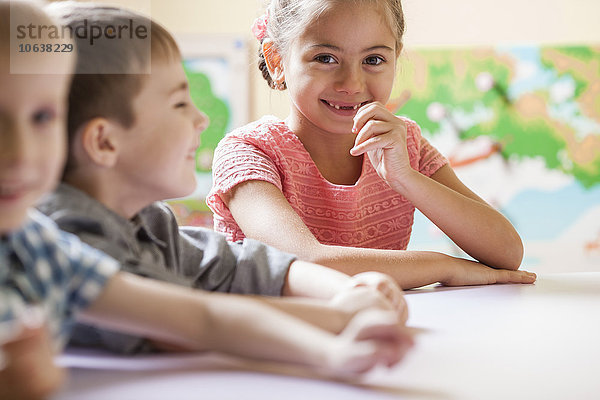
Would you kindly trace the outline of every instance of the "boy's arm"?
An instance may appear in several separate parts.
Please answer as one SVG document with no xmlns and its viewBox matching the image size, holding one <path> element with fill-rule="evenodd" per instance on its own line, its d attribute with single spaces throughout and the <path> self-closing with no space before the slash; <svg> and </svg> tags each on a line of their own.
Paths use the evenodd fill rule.
<svg viewBox="0 0 600 400">
<path fill-rule="evenodd" d="M 294 256 L 252 239 L 246 239 L 241 243 L 228 242 L 223 235 L 202 228 L 182 227 L 178 240 L 178 246 L 181 250 L 181 272 L 187 276 L 195 276 L 193 286 L 212 291 L 226 291 L 232 293 L 255 294 L 277 296 L 297 296 L 324 299 L 335 301 L 358 286 L 367 286 L 379 291 L 386 297 L 405 322 L 407 317 L 407 307 L 401 290 L 395 281 L 388 276 L 380 273 L 371 272 L 354 277 L 324 266 L 294 259 Z M 356 310 L 373 306 L 372 298 L 366 296 L 362 302 L 357 298 L 351 302 Z"/>
<path fill-rule="evenodd" d="M 109 282 L 104 291 L 82 317 L 85 321 L 146 336 L 164 342 L 168 342 L 190 350 L 203 351 L 217 351 L 250 358 L 284 362 L 319 367 L 334 373 L 360 372 L 379 363 L 391 365 L 398 362 L 412 342 L 410 338 L 400 326 L 396 314 L 382 311 L 364 311 L 352 319 L 353 323 L 346 326 L 350 317 L 348 313 L 325 306 L 303 302 L 283 301 L 275 308 L 272 303 L 277 299 L 266 300 L 227 294 L 210 293 L 177 287 L 167 284 L 134 276 L 126 273 L 118 273 Z M 343 334 L 337 336 L 306 321 L 307 320 Z"/>
<path fill-rule="evenodd" d="M 283 296 L 300 296 L 330 300 L 334 304 L 352 312 L 371 307 L 395 310 L 404 324 L 408 318 L 408 308 L 402 291 L 394 280 L 387 275 L 376 272 L 364 272 L 351 277 L 346 274 L 330 268 L 304 261 L 296 260 L 290 266 L 282 292 Z M 352 292 L 362 293 L 357 295 Z"/>
<path fill-rule="evenodd" d="M 377 279 L 352 279 L 346 274 L 318 265 L 295 260 L 295 256 L 251 239 L 238 243 L 228 242 L 223 235 L 207 229 L 195 227 L 179 227 L 173 211 L 164 202 L 156 202 L 143 209 L 137 216 L 138 232 L 134 236 L 130 221 L 123 220 L 109 211 L 96 200 L 64 182 L 37 207 L 58 224 L 60 228 L 76 235 L 83 241 L 120 261 L 121 269 L 135 274 L 181 285 L 207 290 L 243 294 L 298 296 L 331 299 L 357 285 L 372 286 L 383 293 L 401 313 L 405 313 L 405 306 L 401 291 L 390 278 L 380 274 Z M 85 338 L 84 344 L 99 344 L 123 352 L 131 352 L 140 347 L 135 339 L 95 330 L 79 325 L 75 332 L 77 338 Z M 360 306 L 360 302 L 355 301 L 354 306 Z"/>
<path fill-rule="evenodd" d="M 356 286 L 370 286 L 381 291 L 400 315 L 402 322 L 406 321 L 407 314 L 406 305 L 400 290 L 391 279 L 382 275 L 370 282 L 352 278 L 342 273 L 322 266 L 294 260 L 294 256 L 251 239 L 238 243 L 227 242 L 223 235 L 202 228 L 186 227 L 179 228 L 171 211 L 164 203 L 156 203 L 144 209 L 139 216 L 143 227 L 152 239 L 146 239 L 145 245 L 125 246 L 118 235 L 109 235 L 107 230 L 115 227 L 108 227 L 93 213 L 85 216 L 75 207 L 94 201 L 84 196 L 79 201 L 68 207 L 60 204 L 71 204 L 69 199 L 60 202 L 67 187 L 63 187 L 42 207 L 59 226 L 75 234 L 82 240 L 116 258 L 124 271 L 180 285 L 214 291 L 248 294 L 300 296 L 330 299 L 334 305 L 342 307 L 352 312 L 371 307 L 390 308 L 381 297 L 373 293 L 359 297 L 348 293 Z M 80 346 L 105 348 L 111 351 L 128 354 L 147 350 L 151 347 L 144 338 L 78 323 L 73 329 L 71 343 Z M 140 247 L 156 253 L 154 258 L 146 256 L 137 258 L 132 249 Z M 162 240 L 164 244 L 160 249 L 154 239 Z"/>
</svg>

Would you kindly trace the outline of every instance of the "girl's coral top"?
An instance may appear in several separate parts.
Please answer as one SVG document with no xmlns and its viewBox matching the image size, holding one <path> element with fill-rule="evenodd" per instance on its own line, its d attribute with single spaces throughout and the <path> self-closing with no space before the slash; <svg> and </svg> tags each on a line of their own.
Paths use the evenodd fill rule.
<svg viewBox="0 0 600 400">
<path fill-rule="evenodd" d="M 213 185 L 206 202 L 213 212 L 215 230 L 226 234 L 229 240 L 237 241 L 246 237 L 219 196 L 240 183 L 250 180 L 259 180 L 271 183 L 279 189 L 319 242 L 332 245 L 385 249 L 406 249 L 410 238 L 415 208 L 410 202 L 389 187 L 377 174 L 368 158 L 364 157 L 362 173 L 355 185 L 339 185 L 330 183 L 322 176 L 298 137 L 286 126 L 285 122 L 274 117 L 264 117 L 228 134 L 218 145 L 213 163 Z M 407 144 L 411 167 L 429 177 L 448 161 L 421 135 L 420 127 L 413 121 L 403 118 L 407 128 Z"/>
</svg>

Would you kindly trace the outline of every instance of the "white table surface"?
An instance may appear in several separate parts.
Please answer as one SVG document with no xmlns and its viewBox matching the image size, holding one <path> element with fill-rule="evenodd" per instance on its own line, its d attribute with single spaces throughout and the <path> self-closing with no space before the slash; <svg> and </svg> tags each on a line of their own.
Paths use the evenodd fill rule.
<svg viewBox="0 0 600 400">
<path fill-rule="evenodd" d="M 407 299 L 411 313 L 408 325 L 417 331 L 415 348 L 400 365 L 390 370 L 379 368 L 352 384 L 317 379 L 306 371 L 285 368 L 272 364 L 256 364 L 215 355 L 166 355 L 123 358 L 105 354 L 67 353 L 59 358 L 59 363 L 70 367 L 70 379 L 64 390 L 52 399 L 58 400 L 199 399 L 345 399 L 454 399 L 458 400 L 515 399 L 572 399 L 577 400 L 600 399 L 600 272 L 539 275 L 536 285 L 499 285 L 455 288 L 429 287 L 407 292 Z"/>
</svg>

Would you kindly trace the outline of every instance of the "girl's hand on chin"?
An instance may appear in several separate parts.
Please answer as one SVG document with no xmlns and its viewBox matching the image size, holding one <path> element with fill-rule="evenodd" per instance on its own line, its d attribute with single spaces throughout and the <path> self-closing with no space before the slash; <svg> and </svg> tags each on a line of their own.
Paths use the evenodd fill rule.
<svg viewBox="0 0 600 400">
<path fill-rule="evenodd" d="M 406 141 L 407 130 L 403 121 L 388 110 L 385 106 L 378 102 L 374 102 L 365 105 L 359 109 L 354 118 L 353 132 L 357 135 L 354 146 L 349 152 L 355 157 L 366 153 L 380 177 L 392 186 L 392 181 L 401 181 L 402 177 L 413 172 L 409 159 Z"/>
</svg>

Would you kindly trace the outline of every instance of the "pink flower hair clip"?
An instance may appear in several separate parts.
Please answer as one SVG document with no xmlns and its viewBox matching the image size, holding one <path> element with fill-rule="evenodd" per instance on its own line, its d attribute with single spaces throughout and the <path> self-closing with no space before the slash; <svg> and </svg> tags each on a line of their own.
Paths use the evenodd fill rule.
<svg viewBox="0 0 600 400">
<path fill-rule="evenodd" d="M 252 26 L 252 31 L 254 35 L 259 42 L 262 42 L 267 35 L 268 19 L 268 13 L 266 13 L 256 19 L 255 20 Z"/>
</svg>

